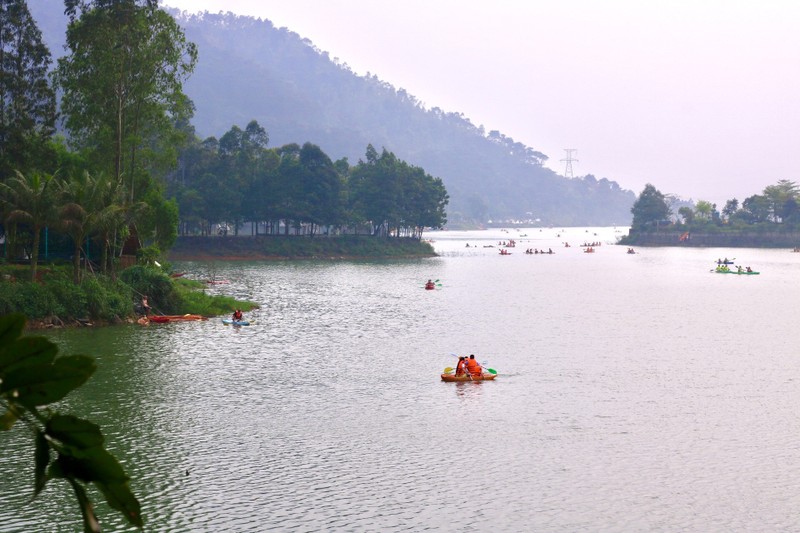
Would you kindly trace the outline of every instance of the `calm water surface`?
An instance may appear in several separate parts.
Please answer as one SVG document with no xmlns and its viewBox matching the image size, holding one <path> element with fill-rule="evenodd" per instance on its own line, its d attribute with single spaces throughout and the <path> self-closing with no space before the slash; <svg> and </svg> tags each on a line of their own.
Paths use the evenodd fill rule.
<svg viewBox="0 0 800 533">
<path fill-rule="evenodd" d="M 438 258 L 406 261 L 177 264 L 188 276 L 231 280 L 210 290 L 259 302 L 262 308 L 246 315 L 255 325 L 234 329 L 213 318 L 207 322 L 64 331 L 48 334 L 67 353 L 88 353 L 98 358 L 97 375 L 63 407 L 102 424 L 110 449 L 122 459 L 143 505 L 147 531 L 620 531 L 800 531 L 800 372 L 799 345 L 800 255 L 787 250 L 643 248 L 635 256 L 612 244 L 621 233 L 611 227 L 433 233 Z M 66 487 L 54 482 L 33 504 L 28 502 L 33 473 L 22 427 L 0 435 L 0 531 L 79 531 L 78 512 Z M 473 353 L 501 374 L 494 383 L 441 383 L 439 373 L 456 362 L 450 353 Z M 727 256 L 762 273 L 758 277 L 710 274 L 715 259 Z M 104 503 L 97 503 L 107 531 L 127 530 Z M 499 240 L 517 239 L 511 256 L 499 257 Z M 524 255 L 525 248 L 553 248 L 555 255 Z M 602 241 L 595 254 L 583 254 L 580 243 Z M 428 277 L 442 283 L 435 292 L 422 289 Z"/>
</svg>

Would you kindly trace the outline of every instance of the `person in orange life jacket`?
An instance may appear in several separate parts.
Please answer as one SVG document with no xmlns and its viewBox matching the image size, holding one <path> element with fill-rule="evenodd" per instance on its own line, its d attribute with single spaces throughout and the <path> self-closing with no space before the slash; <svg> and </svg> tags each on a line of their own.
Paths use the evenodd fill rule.
<svg viewBox="0 0 800 533">
<path fill-rule="evenodd" d="M 478 376 L 482 375 L 482 369 L 479 363 L 475 359 L 474 354 L 471 354 L 468 359 L 466 363 L 467 371 L 473 376 Z"/>
<path fill-rule="evenodd" d="M 465 372 L 466 362 L 466 357 L 462 356 L 460 356 L 457 365 L 455 375 L 458 376 L 465 375 L 466 371 Z"/>
<path fill-rule="evenodd" d="M 242 321 L 243 317 L 242 311 L 240 309 L 236 309 L 233 314 L 232 316 L 234 321 Z"/>
</svg>

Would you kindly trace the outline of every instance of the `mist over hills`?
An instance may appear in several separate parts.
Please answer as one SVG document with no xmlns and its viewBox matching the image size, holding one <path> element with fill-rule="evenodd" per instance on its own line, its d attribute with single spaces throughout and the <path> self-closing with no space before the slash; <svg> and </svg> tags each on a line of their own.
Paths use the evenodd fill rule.
<svg viewBox="0 0 800 533">
<path fill-rule="evenodd" d="M 199 137 L 219 137 L 235 125 L 243 127 L 253 118 L 269 132 L 270 146 L 309 142 L 319 145 L 332 159 L 347 157 L 352 164 L 363 158 L 368 144 L 389 150 L 402 159 L 442 179 L 451 197 L 447 218 L 455 224 L 461 221 L 482 222 L 491 219 L 539 219 L 543 225 L 627 225 L 631 219 L 630 209 L 637 195 L 620 187 L 615 181 L 590 175 L 568 180 L 543 166 L 547 156 L 496 131 L 472 124 L 464 114 L 426 107 L 404 88 L 396 88 L 372 74 L 358 76 L 345 64 L 285 27 L 276 29 L 270 21 L 231 14 L 189 14 L 167 9 L 185 30 L 188 39 L 198 44 L 198 65 L 184 88 L 197 107 L 193 124 Z M 65 20 L 61 0 L 39 0 L 28 5 L 55 57 L 63 54 Z"/>
</svg>

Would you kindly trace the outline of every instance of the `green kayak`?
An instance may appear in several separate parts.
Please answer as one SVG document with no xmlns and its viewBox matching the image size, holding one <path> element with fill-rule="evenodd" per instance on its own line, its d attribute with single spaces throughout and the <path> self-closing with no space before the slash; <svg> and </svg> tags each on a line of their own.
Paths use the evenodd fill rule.
<svg viewBox="0 0 800 533">
<path fill-rule="evenodd" d="M 725 270 L 716 270 L 713 272 L 723 274 L 746 275 L 756 275 L 760 274 L 760 272 L 752 271 L 749 272 L 747 271 Z"/>
</svg>

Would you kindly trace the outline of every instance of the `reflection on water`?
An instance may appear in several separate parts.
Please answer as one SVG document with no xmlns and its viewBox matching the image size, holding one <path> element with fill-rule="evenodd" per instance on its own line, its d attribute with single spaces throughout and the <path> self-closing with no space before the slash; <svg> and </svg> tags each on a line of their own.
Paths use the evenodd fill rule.
<svg viewBox="0 0 800 533">
<path fill-rule="evenodd" d="M 635 256 L 612 244 L 618 235 L 612 228 L 434 233 L 439 258 L 403 261 L 257 263 L 182 263 L 187 276 L 231 280 L 208 290 L 260 302 L 261 308 L 246 315 L 255 325 L 231 329 L 219 321 L 53 332 L 64 353 L 86 352 L 98 357 L 99 369 L 93 380 L 64 406 L 103 425 L 110 448 L 122 459 L 142 500 L 148 531 L 382 531 L 436 529 L 450 531 L 769 531 L 798 529 L 796 487 L 800 472 L 797 405 L 800 377 L 795 353 L 800 255 L 781 250 L 641 249 Z M 0 479 L 0 523 L 3 531 L 76 531 L 79 521 L 68 491 L 56 483 L 31 505 L 18 488 L 32 488 L 32 464 L 20 460 L 22 427 L 1 436 L 0 471 L 12 473 Z M 494 382 L 441 383 L 438 373 L 455 362 L 452 353 L 473 353 L 501 373 Z M 752 277 L 710 274 L 716 256 L 736 256 L 763 273 Z M 511 256 L 498 257 L 498 241 L 517 239 Z M 126 528 L 100 505 L 107 531 Z M 586 239 L 602 241 L 595 254 L 584 254 L 579 246 Z M 552 247 L 554 255 L 524 255 L 524 249 Z M 428 278 L 441 280 L 436 291 L 423 290 Z"/>
</svg>

